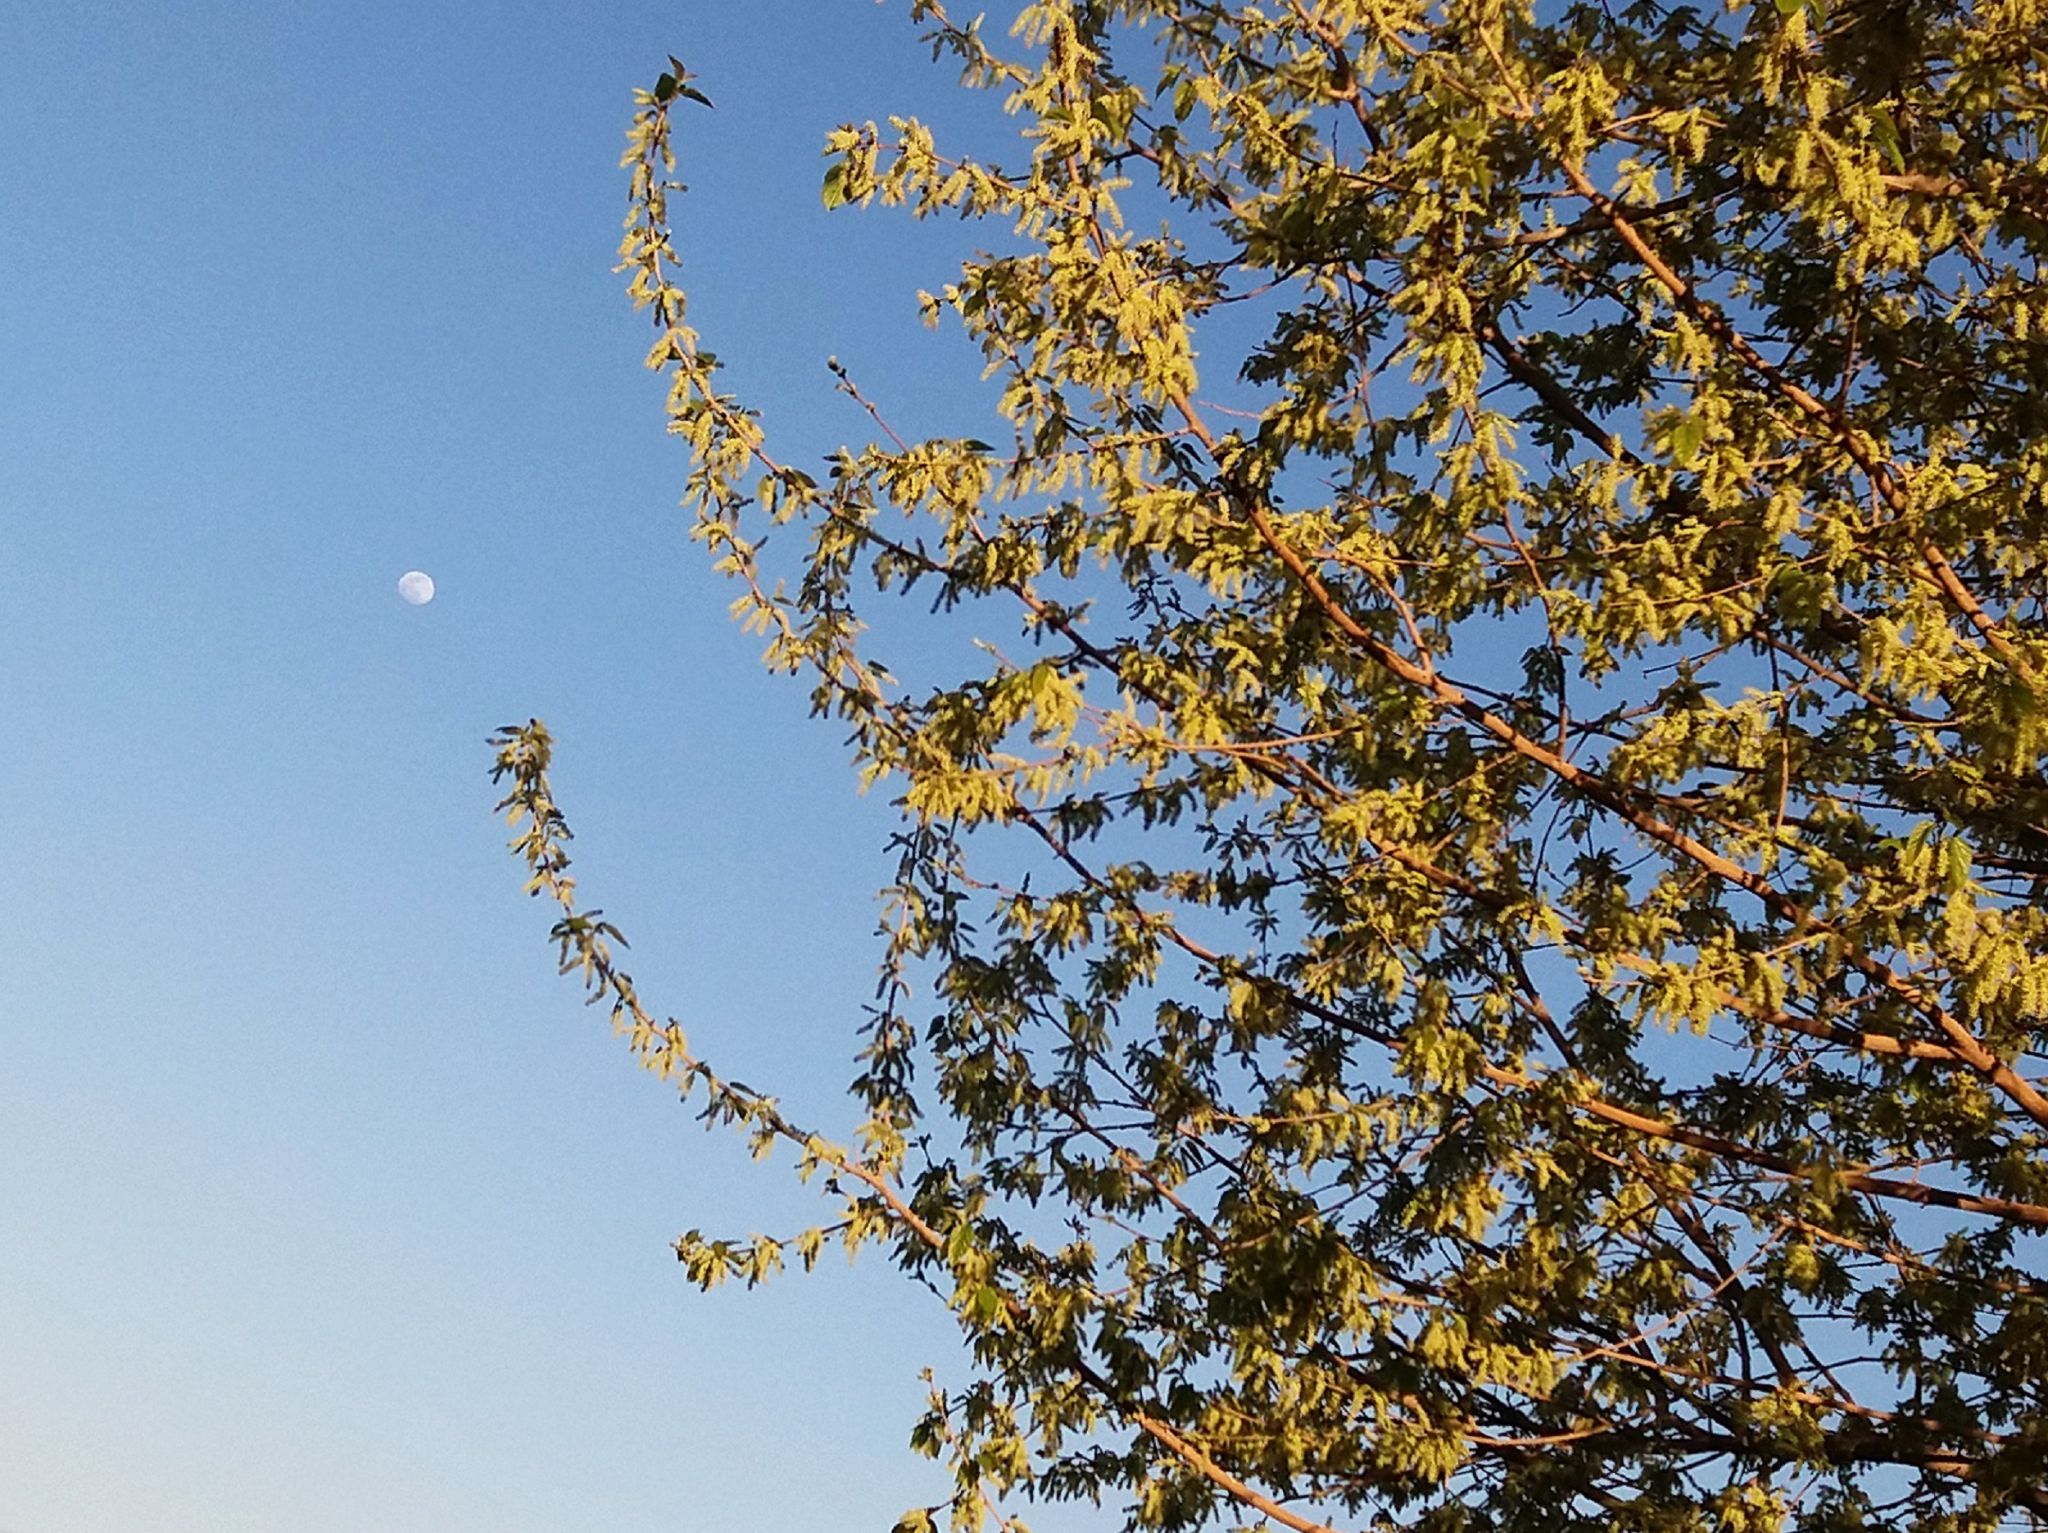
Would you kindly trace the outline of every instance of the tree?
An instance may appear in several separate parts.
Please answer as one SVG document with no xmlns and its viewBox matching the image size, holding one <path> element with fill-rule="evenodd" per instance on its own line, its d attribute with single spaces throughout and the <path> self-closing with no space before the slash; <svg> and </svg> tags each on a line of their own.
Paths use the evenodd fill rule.
<svg viewBox="0 0 2048 1533">
<path fill-rule="evenodd" d="M 684 1237 L 677 1249 L 695 1281 L 760 1280 L 834 1236 L 946 1294 L 973 1349 L 974 1377 L 938 1390 L 912 1441 L 954 1466 L 959 1527 L 1029 1496 L 1107 1500 L 1144 1528 L 1261 1521 L 1296 1529 L 1985 1529 L 2048 1523 L 2048 1154 L 2048 776 L 2048 282 L 2048 8 L 2038 0 L 1784 0 L 1712 10 L 1654 0 L 1041 0 L 1002 45 L 924 0 L 910 8 L 971 89 L 1002 92 L 1023 126 L 1014 164 L 952 155 L 911 117 L 832 133 L 824 201 L 990 221 L 1006 243 L 923 304 L 979 344 L 1009 441 L 904 440 L 843 369 L 879 434 L 812 475 L 778 457 L 686 322 L 671 226 L 672 112 L 698 95 L 678 62 L 638 101 L 625 260 L 692 464 L 685 504 L 775 670 L 809 676 L 815 710 L 844 724 L 862 777 L 901 795 L 876 1002 L 862 1025 L 857 1140 L 829 1145 L 695 1057 L 615 964 L 616 929 L 576 903 L 538 722 L 494 741 L 532 891 L 560 902 L 556 940 L 648 1066 L 828 1189 L 827 1224 L 793 1239 Z M 952 614 L 899 683 L 861 613 L 894 596 Z M 808 537 L 792 566 L 763 553 L 766 527 Z M 989 647 L 939 661 L 963 622 Z"/>
</svg>

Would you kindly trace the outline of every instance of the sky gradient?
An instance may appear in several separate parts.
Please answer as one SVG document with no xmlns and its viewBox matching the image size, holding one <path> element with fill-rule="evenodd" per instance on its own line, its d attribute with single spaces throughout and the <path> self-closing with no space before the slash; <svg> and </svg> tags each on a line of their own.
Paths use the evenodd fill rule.
<svg viewBox="0 0 2048 1533">
<path fill-rule="evenodd" d="M 865 432 L 822 368 L 837 353 L 915 429 L 970 431 L 975 363 L 916 324 L 912 294 L 946 280 L 962 233 L 820 209 L 818 144 L 835 123 L 960 104 L 895 5 L 849 0 L 678 0 L 656 5 L 24 2 L 0 23 L 0 701 L 7 927 L 0 988 L 0 1528 L 12 1533 L 170 1533 L 882 1528 L 939 1483 L 904 1447 L 925 1363 L 953 1356 L 946 1317 L 872 1260 L 754 1293 L 695 1294 L 667 1247 L 679 1230 L 794 1229 L 814 1205 L 696 1126 L 551 972 L 544 910 L 522 899 L 486 775 L 493 727 L 537 714 L 554 728 L 584 890 L 629 932 L 640 985 L 728 1073 L 779 1091 L 794 1112 L 839 1130 L 857 1008 L 871 991 L 886 804 L 857 800 L 836 729 L 807 719 L 801 687 L 764 676 L 674 507 L 685 470 L 614 264 L 631 91 L 680 53 L 719 107 L 685 120 L 683 238 L 694 320 L 795 456 Z M 406 607 L 394 582 L 417 566 L 440 587 L 430 607 Z"/>
</svg>

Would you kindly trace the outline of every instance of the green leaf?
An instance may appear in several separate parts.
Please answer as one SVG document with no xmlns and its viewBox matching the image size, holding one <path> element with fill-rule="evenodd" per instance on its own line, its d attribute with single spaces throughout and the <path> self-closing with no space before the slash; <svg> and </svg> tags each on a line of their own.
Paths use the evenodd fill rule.
<svg viewBox="0 0 2048 1533">
<path fill-rule="evenodd" d="M 845 167 L 842 161 L 828 167 L 824 175 L 821 194 L 823 206 L 829 210 L 844 205 L 848 199 L 843 190 Z"/>
<path fill-rule="evenodd" d="M 1881 104 L 1868 108 L 1871 126 L 1871 135 L 1891 162 L 1895 170 L 1904 172 L 1905 164 L 1899 132 L 1895 121 L 1890 111 Z"/>
<path fill-rule="evenodd" d="M 693 76 L 673 54 L 667 60 L 669 69 L 660 76 L 652 92 L 655 102 L 665 105 L 679 97 L 691 100 L 708 108 L 714 106 L 709 98 L 690 84 Z"/>
</svg>

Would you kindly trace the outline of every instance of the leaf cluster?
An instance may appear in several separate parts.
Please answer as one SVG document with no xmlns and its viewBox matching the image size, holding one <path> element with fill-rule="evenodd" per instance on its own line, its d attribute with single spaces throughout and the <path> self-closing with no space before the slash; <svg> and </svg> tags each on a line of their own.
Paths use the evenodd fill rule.
<svg viewBox="0 0 2048 1533">
<path fill-rule="evenodd" d="M 997 222 L 1009 235 L 922 302 L 980 348 L 999 443 L 900 433 L 835 363 L 879 432 L 810 473 L 779 458 L 688 323 L 671 223 L 673 105 L 702 99 L 673 59 L 631 127 L 632 212 L 621 253 L 691 465 L 684 505 L 772 669 L 799 676 L 903 815 L 855 1089 L 866 1119 L 854 1149 L 830 1147 L 700 1063 L 615 969 L 612 927 L 576 907 L 537 723 L 497 739 L 534 891 L 559 903 L 556 940 L 644 1060 L 764 1146 L 786 1139 L 838 1194 L 832 1219 L 796 1241 L 684 1239 L 692 1278 L 760 1280 L 831 1235 L 875 1241 L 953 1308 L 975 1376 L 935 1395 L 913 1442 L 951 1465 L 958 1494 L 904 1525 L 1009 1523 L 1019 1497 L 1109 1501 L 1140 1529 L 1261 1521 L 1297 1530 L 1988 1530 L 2047 1521 L 2048 1231 L 2048 336 L 2048 13 L 2039 0 L 1786 0 L 1712 10 L 1658 0 L 1033 0 L 1000 46 L 932 0 L 915 3 L 934 50 L 1017 119 L 1015 164 L 950 153 L 911 116 L 829 137 L 824 203 Z M 980 659 L 913 690 L 861 615 L 900 597 L 975 625 Z"/>
</svg>

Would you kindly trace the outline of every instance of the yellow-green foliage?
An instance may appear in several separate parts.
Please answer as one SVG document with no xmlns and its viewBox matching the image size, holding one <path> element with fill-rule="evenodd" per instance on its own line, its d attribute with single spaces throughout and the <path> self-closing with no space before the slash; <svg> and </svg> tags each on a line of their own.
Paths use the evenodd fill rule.
<svg viewBox="0 0 2048 1533">
<path fill-rule="evenodd" d="M 1032 1496 L 1105 1500 L 1142 1527 L 1740 1530 L 2037 1526 L 2048 1517 L 2047 1123 L 2048 604 L 2048 8 L 2041 0 L 1538 4 L 1525 0 L 1049 0 L 1021 7 L 1008 42 L 914 0 L 934 48 L 1014 114 L 1013 158 L 963 156 L 908 114 L 830 134 L 825 204 L 989 221 L 992 248 L 920 301 L 925 323 L 958 326 L 984 354 L 991 437 L 852 444 L 813 474 L 780 458 L 687 322 L 671 220 L 673 146 L 701 96 L 675 60 L 633 118 L 624 263 L 690 462 L 685 507 L 773 669 L 801 675 L 904 819 L 856 1090 L 868 1119 L 853 1146 L 828 1145 L 698 1060 L 615 966 L 615 930 L 576 904 L 538 723 L 502 733 L 498 768 L 535 890 L 559 903 L 559 947 L 649 1067 L 829 1188 L 827 1220 L 791 1239 L 685 1237 L 679 1254 L 705 1286 L 872 1243 L 949 1300 L 976 1362 L 913 1429 L 913 1445 L 952 1464 L 958 1494 L 903 1525 L 975 1527 Z M 932 609 L 951 614 L 907 669 L 875 645 Z"/>
</svg>

